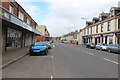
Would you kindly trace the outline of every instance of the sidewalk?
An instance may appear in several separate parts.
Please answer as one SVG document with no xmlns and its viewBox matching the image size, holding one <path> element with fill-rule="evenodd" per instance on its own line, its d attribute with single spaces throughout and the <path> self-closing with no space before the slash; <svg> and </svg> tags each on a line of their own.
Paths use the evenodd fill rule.
<svg viewBox="0 0 120 80">
<path fill-rule="evenodd" d="M 13 63 L 14 62 L 15 62 L 20 59 L 27 55 L 29 51 L 29 47 L 23 47 L 25 48 L 21 48 L 13 50 L 7 51 L 3 53 L 2 54 L 2 68 L 9 66 L 8 65 Z"/>
</svg>

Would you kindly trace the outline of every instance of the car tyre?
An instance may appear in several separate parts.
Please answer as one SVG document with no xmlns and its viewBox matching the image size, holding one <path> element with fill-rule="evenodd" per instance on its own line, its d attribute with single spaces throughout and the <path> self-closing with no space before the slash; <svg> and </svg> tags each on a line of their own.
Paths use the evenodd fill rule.
<svg viewBox="0 0 120 80">
<path fill-rule="evenodd" d="M 111 51 L 112 50 L 108 49 L 108 52 L 111 53 Z"/>
<path fill-rule="evenodd" d="M 102 50 L 104 49 L 100 48 L 101 51 L 104 51 Z"/>
</svg>

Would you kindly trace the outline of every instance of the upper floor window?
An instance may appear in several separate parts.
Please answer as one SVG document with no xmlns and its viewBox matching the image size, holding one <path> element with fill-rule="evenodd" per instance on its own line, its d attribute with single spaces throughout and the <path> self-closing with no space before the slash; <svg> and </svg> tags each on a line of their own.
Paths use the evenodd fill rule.
<svg viewBox="0 0 120 80">
<path fill-rule="evenodd" d="M 96 27 L 96 33 L 98 33 L 98 24 Z"/>
<path fill-rule="evenodd" d="M 103 30 L 104 28 L 104 24 L 101 24 L 101 32 L 105 31 Z"/>
<path fill-rule="evenodd" d="M 120 29 L 120 19 L 118 19 L 118 29 Z"/>
<path fill-rule="evenodd" d="M 9 12 L 13 14 L 13 10 L 14 10 L 13 6 L 10 5 L 9 8 Z"/>
<path fill-rule="evenodd" d="M 27 24 L 30 25 L 30 21 L 27 17 Z"/>
<path fill-rule="evenodd" d="M 22 14 L 19 10 L 19 17 L 23 22 L 24 17 L 23 12 Z"/>
<path fill-rule="evenodd" d="M 112 30 L 111 29 L 111 22 L 108 22 L 108 31 Z"/>
<path fill-rule="evenodd" d="M 91 29 L 91 35 L 92 33 L 92 27 Z"/>
<path fill-rule="evenodd" d="M 87 30 L 87 34 L 89 34 L 89 27 Z"/>
</svg>

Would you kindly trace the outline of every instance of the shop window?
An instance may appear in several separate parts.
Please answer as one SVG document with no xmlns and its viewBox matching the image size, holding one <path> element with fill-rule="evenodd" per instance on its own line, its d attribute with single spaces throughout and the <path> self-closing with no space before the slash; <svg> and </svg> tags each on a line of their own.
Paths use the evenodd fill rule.
<svg viewBox="0 0 120 80">
<path fill-rule="evenodd" d="M 14 10 L 13 6 L 10 5 L 9 8 L 9 12 L 13 14 L 13 10 Z"/>
<path fill-rule="evenodd" d="M 109 36 L 109 44 L 112 44 L 113 42 L 113 36 Z"/>
<path fill-rule="evenodd" d="M 14 29 L 8 28 L 7 31 L 7 38 L 6 47 L 8 48 L 21 47 L 21 40 L 22 32 L 19 31 Z"/>
</svg>

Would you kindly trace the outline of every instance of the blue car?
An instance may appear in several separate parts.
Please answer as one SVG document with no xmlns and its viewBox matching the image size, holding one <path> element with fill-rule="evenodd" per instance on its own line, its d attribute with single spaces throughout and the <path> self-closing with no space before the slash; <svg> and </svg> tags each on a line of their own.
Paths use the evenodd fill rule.
<svg viewBox="0 0 120 80">
<path fill-rule="evenodd" d="M 30 55 L 41 54 L 47 54 L 48 53 L 48 49 L 46 45 L 42 42 L 38 42 L 34 43 L 34 44 L 30 46 L 29 53 Z"/>
</svg>

